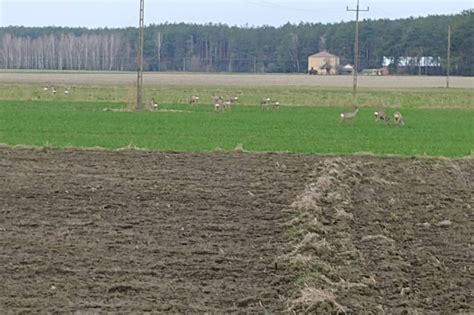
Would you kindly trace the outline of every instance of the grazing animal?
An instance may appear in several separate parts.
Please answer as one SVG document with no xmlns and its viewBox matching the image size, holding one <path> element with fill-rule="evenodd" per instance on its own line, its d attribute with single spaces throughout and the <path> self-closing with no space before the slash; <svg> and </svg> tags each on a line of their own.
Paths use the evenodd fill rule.
<svg viewBox="0 0 474 315">
<path fill-rule="evenodd" d="M 404 119 L 401 113 L 400 112 L 396 112 L 395 111 L 394 116 L 395 123 L 401 126 L 404 126 L 405 124 Z"/>
<path fill-rule="evenodd" d="M 194 105 L 198 103 L 199 99 L 199 97 L 194 95 L 193 95 L 189 101 L 189 105 Z"/>
<path fill-rule="evenodd" d="M 277 101 L 272 101 L 272 109 L 275 110 L 279 110 L 280 106 L 280 103 Z"/>
<path fill-rule="evenodd" d="M 52 91 L 53 95 L 56 95 L 57 91 L 55 87 L 52 87 Z"/>
<path fill-rule="evenodd" d="M 159 109 L 159 105 L 158 104 L 153 97 L 151 101 L 151 106 L 154 111 L 155 109 L 155 111 Z"/>
<path fill-rule="evenodd" d="M 268 97 L 264 97 L 266 98 L 262 98 L 260 102 L 260 105 L 262 109 L 269 105 L 271 103 L 271 99 Z"/>
<path fill-rule="evenodd" d="M 216 111 L 224 111 L 227 109 L 231 109 L 231 106 L 235 104 L 235 102 L 239 99 L 236 97 L 227 97 L 225 98 L 221 96 L 212 96 L 212 98 L 214 102 L 214 107 Z"/>
<path fill-rule="evenodd" d="M 66 89 L 64 92 L 64 93 L 67 97 L 69 94 L 69 90 Z"/>
<path fill-rule="evenodd" d="M 224 109 L 230 109 L 231 107 L 231 106 L 235 105 L 235 104 L 238 99 L 238 97 L 228 97 L 224 100 L 225 99 L 221 98 L 222 100 L 224 105 Z"/>
<path fill-rule="evenodd" d="M 224 111 L 226 109 L 231 109 L 231 105 L 234 103 L 230 100 L 226 100 L 228 101 L 224 101 L 223 103 L 223 107 Z"/>
<path fill-rule="evenodd" d="M 214 96 L 211 96 L 214 103 L 215 103 L 219 100 L 223 100 L 223 97 L 222 96 L 218 96 L 212 95 Z"/>
<path fill-rule="evenodd" d="M 217 98 L 215 102 L 214 107 L 215 111 L 218 111 L 225 110 L 224 106 L 224 102 L 222 98 Z"/>
<path fill-rule="evenodd" d="M 228 100 L 231 104 L 232 105 L 233 105 L 238 101 L 238 97 L 234 96 L 233 97 L 229 97 Z"/>
<path fill-rule="evenodd" d="M 374 114 L 376 123 L 377 122 L 381 120 L 384 121 L 385 124 L 389 124 L 388 123 L 390 119 L 389 116 L 383 111 L 375 111 Z"/>
<path fill-rule="evenodd" d="M 48 87 L 43 87 L 43 91 L 48 91 Z"/>
<path fill-rule="evenodd" d="M 359 110 L 359 108 L 355 106 L 355 110 L 352 112 L 344 112 L 340 114 L 341 120 L 341 122 L 345 120 L 350 120 L 356 117 L 357 114 Z"/>
</svg>

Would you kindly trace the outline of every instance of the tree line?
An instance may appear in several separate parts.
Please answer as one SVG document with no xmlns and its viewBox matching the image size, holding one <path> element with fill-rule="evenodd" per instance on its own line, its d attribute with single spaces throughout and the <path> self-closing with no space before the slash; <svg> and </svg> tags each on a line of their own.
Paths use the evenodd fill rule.
<svg viewBox="0 0 474 315">
<path fill-rule="evenodd" d="M 319 51 L 326 50 L 340 57 L 342 64 L 352 63 L 354 56 L 354 39 L 355 21 L 326 24 L 314 23 L 286 24 L 282 26 L 239 27 L 222 24 L 151 24 L 146 27 L 144 47 L 144 69 L 150 71 L 256 72 L 307 72 L 307 57 Z M 387 64 L 393 73 L 426 74 L 443 74 L 447 65 L 447 29 L 451 25 L 451 73 L 459 75 L 474 75 L 474 10 L 467 10 L 455 15 L 442 15 L 392 20 L 384 19 L 360 21 L 360 70 L 366 68 L 379 68 Z M 137 70 L 136 60 L 138 29 L 133 27 L 114 29 L 98 29 L 51 27 L 31 27 L 11 26 L 0 28 L 0 68 L 9 69 L 113 70 Z"/>
</svg>

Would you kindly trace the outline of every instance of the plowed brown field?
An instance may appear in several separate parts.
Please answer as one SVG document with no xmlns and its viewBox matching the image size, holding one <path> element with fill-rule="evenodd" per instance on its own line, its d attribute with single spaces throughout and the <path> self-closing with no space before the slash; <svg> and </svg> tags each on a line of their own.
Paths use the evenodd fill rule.
<svg viewBox="0 0 474 315">
<path fill-rule="evenodd" d="M 148 86 L 241 86 L 245 87 L 266 86 L 306 86 L 346 88 L 352 88 L 352 76 L 339 75 L 335 76 L 312 76 L 300 74 L 223 74 L 201 73 L 163 73 L 149 72 L 144 74 L 144 84 Z M 71 85 L 124 85 L 133 84 L 136 80 L 136 73 L 130 72 L 40 72 L 36 71 L 26 72 L 15 72 L 0 72 L 0 83 L 11 84 L 42 84 Z M 442 76 L 359 76 L 358 83 L 361 88 L 437 88 L 446 86 L 446 78 Z M 470 89 L 474 88 L 474 77 L 450 77 L 450 86 L 454 88 L 465 88 Z"/>
<path fill-rule="evenodd" d="M 443 313 L 474 311 L 472 296 L 472 208 L 474 204 L 474 159 L 453 160 L 368 157 L 364 156 L 340 157 L 293 154 L 252 154 L 236 152 L 182 153 L 134 151 L 44 150 L 0 147 L 0 312 L 108 311 L 125 313 L 146 311 L 177 312 L 264 312 L 277 313 L 289 310 L 312 312 L 334 312 Z"/>
</svg>

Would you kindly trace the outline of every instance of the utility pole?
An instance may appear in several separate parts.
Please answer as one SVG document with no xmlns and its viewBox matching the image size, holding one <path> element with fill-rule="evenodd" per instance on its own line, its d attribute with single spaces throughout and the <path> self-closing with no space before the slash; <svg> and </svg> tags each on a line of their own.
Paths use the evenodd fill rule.
<svg viewBox="0 0 474 315">
<path fill-rule="evenodd" d="M 448 26 L 448 36 L 447 53 L 447 77 L 446 88 L 449 88 L 449 84 L 450 68 L 450 58 L 451 40 L 451 28 L 449 24 Z"/>
<path fill-rule="evenodd" d="M 357 0 L 357 4 L 356 9 L 349 9 L 348 5 L 346 11 L 355 11 L 356 13 L 356 23 L 355 34 L 354 55 L 354 60 L 353 81 L 353 95 L 355 98 L 357 91 L 357 74 L 359 66 L 359 13 L 360 11 L 367 12 L 369 11 L 369 7 L 366 8 L 368 9 L 362 10 L 359 7 L 359 0 Z"/>
<path fill-rule="evenodd" d="M 137 61 L 138 65 L 137 82 L 137 96 L 136 109 L 137 111 L 142 110 L 143 94 L 143 59 L 144 37 L 144 0 L 140 0 L 139 28 L 139 40 L 137 52 Z"/>
<path fill-rule="evenodd" d="M 158 71 L 161 71 L 161 52 L 162 40 L 161 33 L 159 30 L 158 35 L 157 43 L 158 45 L 157 49 L 158 51 Z"/>
</svg>

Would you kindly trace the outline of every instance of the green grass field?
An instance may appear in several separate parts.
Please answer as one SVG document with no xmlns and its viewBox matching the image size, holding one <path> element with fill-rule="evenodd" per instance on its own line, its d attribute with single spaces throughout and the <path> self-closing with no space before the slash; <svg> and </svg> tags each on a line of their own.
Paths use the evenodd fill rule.
<svg viewBox="0 0 474 315">
<path fill-rule="evenodd" d="M 331 88 L 286 86 L 254 87 L 234 87 L 224 86 L 220 87 L 198 86 L 164 86 L 160 87 L 146 87 L 145 92 L 145 98 L 150 99 L 154 96 L 160 103 L 169 104 L 185 104 L 191 95 L 200 95 L 202 103 L 211 104 L 211 95 L 234 95 L 239 97 L 239 103 L 243 105 L 258 105 L 261 98 L 268 96 L 279 101 L 283 104 L 289 106 L 350 107 L 353 102 L 351 88 Z M 362 107 L 417 108 L 449 108 L 474 109 L 474 89 L 447 89 L 441 88 L 419 89 L 359 89 L 358 102 Z M 135 86 L 57 86 L 57 95 L 53 95 L 50 91 L 44 92 L 41 85 L 26 85 L 22 84 L 14 85 L 2 84 L 0 88 L 0 100 L 43 100 L 68 102 L 73 101 L 124 102 L 135 100 Z M 72 92 L 67 96 L 63 95 L 66 88 Z"/>
<path fill-rule="evenodd" d="M 135 147 L 155 150 L 206 151 L 219 149 L 230 150 L 242 145 L 245 150 L 261 152 L 292 152 L 349 154 L 357 152 L 371 152 L 375 154 L 421 155 L 455 157 L 472 155 L 474 148 L 474 110 L 468 106 L 459 108 L 443 108 L 431 109 L 409 104 L 401 107 L 406 120 L 406 127 L 374 123 L 373 112 L 379 104 L 358 103 L 363 106 L 355 120 L 341 123 L 338 118 L 341 111 L 348 110 L 351 106 L 339 107 L 333 104 L 326 106 L 284 106 L 278 111 L 262 110 L 257 106 L 238 105 L 228 112 L 215 112 L 210 103 L 192 107 L 174 102 L 161 104 L 161 112 L 104 112 L 103 108 L 126 108 L 126 103 L 102 100 L 76 101 L 59 97 L 55 100 L 34 99 L 30 100 L 0 100 L 0 143 L 11 145 L 25 145 L 63 147 L 97 147 L 112 148 Z M 431 93 L 419 93 L 420 100 L 436 97 Z M 344 96 L 348 91 L 329 90 L 326 94 L 339 93 Z M 240 95 L 253 95 L 251 91 L 240 91 Z M 451 92 L 459 94 L 459 100 L 463 101 L 463 93 Z M 148 90 L 147 95 L 153 94 L 153 90 Z M 397 109 L 386 110 L 391 114 Z"/>
</svg>

